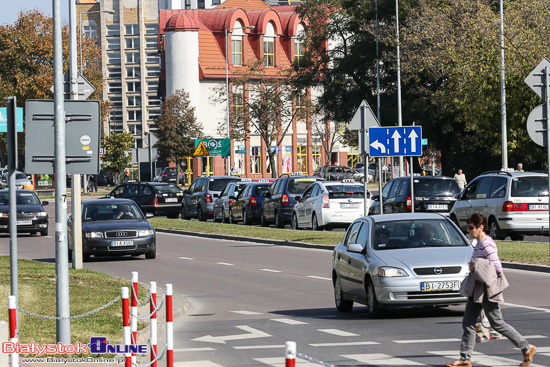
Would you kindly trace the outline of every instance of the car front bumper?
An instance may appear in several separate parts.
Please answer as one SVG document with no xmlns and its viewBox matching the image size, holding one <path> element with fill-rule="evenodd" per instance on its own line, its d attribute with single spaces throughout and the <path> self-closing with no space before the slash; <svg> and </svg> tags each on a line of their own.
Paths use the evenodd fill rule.
<svg viewBox="0 0 550 367">
<path fill-rule="evenodd" d="M 115 239 L 109 238 L 102 238 L 90 239 L 83 236 L 82 243 L 84 253 L 90 255 L 111 256 L 122 255 L 145 254 L 156 250 L 156 240 L 155 236 L 149 236 L 137 238 L 119 238 Z M 113 246 L 113 240 L 128 241 L 132 241 L 132 245 L 118 246 Z"/>
<path fill-rule="evenodd" d="M 19 222 L 24 221 L 25 224 L 17 224 L 17 232 L 21 233 L 32 232 L 37 232 L 46 230 L 48 227 L 48 218 L 40 218 L 38 219 L 26 219 L 24 220 L 20 219 L 16 220 Z M 9 219 L 2 219 L 0 222 L 0 233 L 9 233 Z"/>
</svg>

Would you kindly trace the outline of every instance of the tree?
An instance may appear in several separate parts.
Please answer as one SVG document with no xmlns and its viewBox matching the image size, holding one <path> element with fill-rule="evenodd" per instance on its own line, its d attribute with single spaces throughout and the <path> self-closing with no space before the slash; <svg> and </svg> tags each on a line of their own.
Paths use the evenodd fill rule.
<svg viewBox="0 0 550 367">
<path fill-rule="evenodd" d="M 134 146 L 135 143 L 133 135 L 129 132 L 123 132 L 121 133 L 114 133 L 104 138 L 104 146 L 105 152 L 102 156 L 103 162 L 103 170 L 111 173 L 119 178 L 119 183 L 121 180 L 120 174 L 121 175 L 125 169 L 131 167 L 132 158 L 129 152 Z"/>
<path fill-rule="evenodd" d="M 178 157 L 193 155 L 195 148 L 194 143 L 195 139 L 203 137 L 202 128 L 202 124 L 197 121 L 195 114 L 195 108 L 190 105 L 189 94 L 183 90 L 177 90 L 175 94 L 165 99 L 162 106 L 161 115 L 156 119 L 155 126 L 158 130 L 155 133 L 158 139 L 156 146 L 160 153 L 160 158 L 167 161 L 178 162 Z M 179 164 L 177 175 L 179 176 Z"/>
</svg>

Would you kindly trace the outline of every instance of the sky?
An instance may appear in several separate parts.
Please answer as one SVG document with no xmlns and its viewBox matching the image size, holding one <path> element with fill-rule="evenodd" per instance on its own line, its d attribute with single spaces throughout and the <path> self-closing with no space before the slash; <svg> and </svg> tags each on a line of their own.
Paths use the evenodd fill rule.
<svg viewBox="0 0 550 367">
<path fill-rule="evenodd" d="M 35 9 L 41 10 L 39 11 L 50 16 L 52 15 L 52 8 L 53 0 L 0 0 L 1 5 L 0 18 L 0 25 L 13 24 L 17 20 L 19 12 Z M 68 23 L 68 14 L 69 0 L 59 0 L 61 11 L 62 19 L 64 23 Z"/>
</svg>

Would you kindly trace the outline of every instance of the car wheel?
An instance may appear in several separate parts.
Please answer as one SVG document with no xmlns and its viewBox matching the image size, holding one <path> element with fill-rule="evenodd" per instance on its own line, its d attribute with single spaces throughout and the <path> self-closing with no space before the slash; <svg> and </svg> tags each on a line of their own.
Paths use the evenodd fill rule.
<svg viewBox="0 0 550 367">
<path fill-rule="evenodd" d="M 48 228 L 46 228 L 46 229 L 40 232 L 41 236 L 48 236 Z"/>
<path fill-rule="evenodd" d="M 184 205 L 182 205 L 181 210 L 181 219 L 183 220 L 187 220 L 189 219 L 187 215 L 186 210 Z"/>
<path fill-rule="evenodd" d="M 246 209 L 243 209 L 242 214 L 242 224 L 246 226 L 251 224 L 249 219 L 248 218 L 248 214 Z"/>
<path fill-rule="evenodd" d="M 520 234 L 511 234 L 510 236 L 513 241 L 523 241 L 525 237 L 524 235 Z"/>
<path fill-rule="evenodd" d="M 148 259 L 155 259 L 156 257 L 156 249 L 152 251 L 145 254 L 145 258 Z"/>
<path fill-rule="evenodd" d="M 493 217 L 489 222 L 489 236 L 495 240 L 503 240 L 505 237 L 500 229 L 498 224 L 497 222 Z"/>
<path fill-rule="evenodd" d="M 299 230 L 299 226 L 297 221 L 297 217 L 295 213 L 294 212 L 292 217 L 291 224 L 291 225 L 294 230 Z"/>
<path fill-rule="evenodd" d="M 232 224 L 236 224 L 236 222 L 233 218 L 232 211 L 230 208 L 229 213 L 229 223 Z"/>
<path fill-rule="evenodd" d="M 369 278 L 366 283 L 367 303 L 367 311 L 371 317 L 375 318 L 381 315 L 381 310 L 378 302 L 376 298 L 375 290 L 374 285 L 371 279 Z"/>
<path fill-rule="evenodd" d="M 270 225 L 268 224 L 263 211 L 262 210 L 260 221 L 260 225 L 263 227 L 267 227 Z"/>
<path fill-rule="evenodd" d="M 276 228 L 284 228 L 285 224 L 284 223 L 277 212 L 275 215 L 275 224 Z"/>
<path fill-rule="evenodd" d="M 223 208 L 221 215 L 221 223 L 226 223 L 228 222 L 226 217 L 225 216 L 225 211 Z"/>
<path fill-rule="evenodd" d="M 343 298 L 343 294 L 341 284 L 340 278 L 338 277 L 337 276 L 334 282 L 334 295 L 335 303 L 336 307 L 339 312 L 351 312 L 351 311 L 353 307 L 353 301 L 346 300 Z"/>
<path fill-rule="evenodd" d="M 205 215 L 201 206 L 198 206 L 197 214 L 198 216 L 199 221 L 205 221 L 207 220 L 206 215 Z"/>
<path fill-rule="evenodd" d="M 317 217 L 315 213 L 314 213 L 312 217 L 312 230 L 317 231 L 319 231 L 323 229 L 322 226 L 319 226 L 318 223 Z"/>
</svg>

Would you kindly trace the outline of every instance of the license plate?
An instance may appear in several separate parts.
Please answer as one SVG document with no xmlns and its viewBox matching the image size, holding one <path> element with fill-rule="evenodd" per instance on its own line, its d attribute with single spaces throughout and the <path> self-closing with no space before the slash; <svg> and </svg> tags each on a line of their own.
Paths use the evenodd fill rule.
<svg viewBox="0 0 550 367">
<path fill-rule="evenodd" d="M 355 203 L 341 203 L 341 208 L 358 208 L 359 206 L 359 204 Z"/>
<path fill-rule="evenodd" d="M 448 206 L 447 205 L 439 204 L 428 204 L 427 207 L 428 210 L 447 210 L 448 208 Z"/>
<path fill-rule="evenodd" d="M 460 281 L 456 280 L 454 281 L 432 282 L 422 282 L 420 283 L 422 292 L 428 292 L 449 291 L 454 291 L 459 290 L 460 286 Z"/>
<path fill-rule="evenodd" d="M 30 225 L 32 224 L 32 220 L 18 220 L 20 221 L 16 221 L 16 225 Z"/>
<path fill-rule="evenodd" d="M 529 210 L 548 210 L 548 204 L 531 204 L 528 206 Z"/>
<path fill-rule="evenodd" d="M 177 202 L 178 199 L 176 198 L 165 198 L 165 202 Z"/>
<path fill-rule="evenodd" d="M 115 241 L 111 241 L 111 247 L 126 246 L 132 246 L 133 244 L 133 240 L 113 240 Z"/>
</svg>

